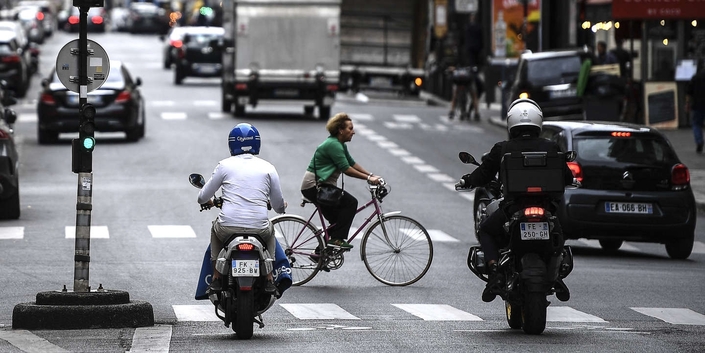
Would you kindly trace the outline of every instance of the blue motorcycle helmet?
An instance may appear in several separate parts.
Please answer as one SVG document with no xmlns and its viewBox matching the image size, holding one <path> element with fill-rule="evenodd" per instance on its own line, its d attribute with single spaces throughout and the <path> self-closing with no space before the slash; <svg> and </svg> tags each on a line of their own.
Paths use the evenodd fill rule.
<svg viewBox="0 0 705 353">
<path fill-rule="evenodd" d="M 261 143 L 260 134 L 254 126 L 248 123 L 241 123 L 237 125 L 230 131 L 228 139 L 228 144 L 231 156 L 233 156 L 245 153 L 249 153 L 255 155 L 259 154 Z"/>
</svg>

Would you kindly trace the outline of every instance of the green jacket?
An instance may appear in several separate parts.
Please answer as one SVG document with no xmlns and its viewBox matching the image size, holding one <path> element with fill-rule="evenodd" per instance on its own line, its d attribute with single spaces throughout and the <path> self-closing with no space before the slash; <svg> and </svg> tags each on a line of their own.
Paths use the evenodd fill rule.
<svg viewBox="0 0 705 353">
<path fill-rule="evenodd" d="M 336 171 L 343 172 L 352 166 L 356 163 L 349 153 L 346 145 L 338 140 L 337 137 L 330 136 L 319 145 L 316 150 L 307 169 L 309 171 L 316 174 L 319 182 L 325 181 L 331 177 Z"/>
</svg>

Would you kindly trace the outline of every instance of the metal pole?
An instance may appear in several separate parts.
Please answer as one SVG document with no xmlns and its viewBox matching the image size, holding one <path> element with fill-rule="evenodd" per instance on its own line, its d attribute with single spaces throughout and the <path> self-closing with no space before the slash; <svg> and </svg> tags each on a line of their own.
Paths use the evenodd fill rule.
<svg viewBox="0 0 705 353">
<path fill-rule="evenodd" d="M 93 177 L 92 172 L 87 173 L 83 172 L 78 174 L 76 217 L 75 252 L 74 287 L 74 292 L 90 292 L 89 277 L 90 249 L 90 234 L 92 199 L 92 191 Z M 87 69 L 87 14 L 89 10 L 90 6 L 80 6 L 79 37 L 79 54 L 78 58 L 79 78 L 79 117 L 82 123 L 85 118 L 82 113 L 84 105 L 87 103 L 88 74 Z"/>
</svg>

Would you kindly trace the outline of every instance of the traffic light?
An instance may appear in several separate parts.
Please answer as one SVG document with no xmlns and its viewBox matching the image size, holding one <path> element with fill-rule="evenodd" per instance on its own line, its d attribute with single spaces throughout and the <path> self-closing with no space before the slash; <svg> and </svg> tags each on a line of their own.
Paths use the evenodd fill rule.
<svg viewBox="0 0 705 353">
<path fill-rule="evenodd" d="M 90 104 L 83 104 L 79 111 L 80 118 L 79 135 L 79 139 L 72 139 L 72 171 L 75 173 L 88 173 L 92 172 L 92 152 L 95 146 L 94 132 L 95 130 L 94 119 L 96 112 L 95 108 Z"/>
</svg>

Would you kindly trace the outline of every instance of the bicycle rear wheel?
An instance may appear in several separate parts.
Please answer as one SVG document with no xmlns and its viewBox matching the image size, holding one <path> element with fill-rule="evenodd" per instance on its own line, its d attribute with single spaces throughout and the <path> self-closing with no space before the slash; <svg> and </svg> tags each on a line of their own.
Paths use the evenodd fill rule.
<svg viewBox="0 0 705 353">
<path fill-rule="evenodd" d="M 433 257 L 433 247 L 431 239 L 425 228 L 419 223 L 410 217 L 399 215 L 392 215 L 377 221 L 371 225 L 364 235 L 361 245 L 361 257 L 367 269 L 374 278 L 385 284 L 393 286 L 406 286 L 414 283 L 424 276 L 430 267 Z"/>
<path fill-rule="evenodd" d="M 295 216 L 287 215 L 282 215 L 271 220 L 275 231 L 275 235 L 283 249 L 289 261 L 292 272 L 292 285 L 296 286 L 305 284 L 313 278 L 318 273 L 322 259 L 318 252 L 324 249 L 323 241 L 318 230 L 312 225 L 308 223 L 304 220 Z"/>
</svg>

